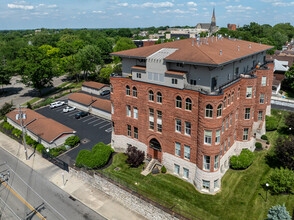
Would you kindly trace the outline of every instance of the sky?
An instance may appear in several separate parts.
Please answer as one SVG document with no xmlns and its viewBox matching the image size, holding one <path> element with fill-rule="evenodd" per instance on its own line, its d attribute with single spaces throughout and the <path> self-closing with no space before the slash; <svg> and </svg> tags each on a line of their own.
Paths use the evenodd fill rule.
<svg viewBox="0 0 294 220">
<path fill-rule="evenodd" d="M 23 29 L 54 28 L 126 28 L 158 26 L 186 26 L 184 25 L 194 26 L 198 23 L 208 23 L 211 19 L 213 7 L 215 7 L 216 15 L 216 24 L 221 27 L 225 27 L 228 23 L 235 24 L 242 26 L 251 22 L 274 25 L 278 23 L 290 22 L 294 26 L 294 0 L 216 0 L 212 1 L 206 0 L 188 1 L 180 0 L 45 0 L 30 0 L 22 1 L 0 0 L 0 30 Z"/>
</svg>

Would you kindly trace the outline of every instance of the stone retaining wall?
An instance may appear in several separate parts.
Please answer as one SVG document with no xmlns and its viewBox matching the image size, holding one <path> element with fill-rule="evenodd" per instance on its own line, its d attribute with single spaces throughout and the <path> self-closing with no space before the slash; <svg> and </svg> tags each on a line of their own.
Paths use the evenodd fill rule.
<svg viewBox="0 0 294 220">
<path fill-rule="evenodd" d="M 105 179 L 97 175 L 92 176 L 82 171 L 78 171 L 70 167 L 69 172 L 70 174 L 75 176 L 91 185 L 110 196 L 115 200 L 119 202 L 131 210 L 143 216 L 148 219 L 157 220 L 162 220 L 179 219 L 169 214 L 149 203 L 126 191 Z"/>
</svg>

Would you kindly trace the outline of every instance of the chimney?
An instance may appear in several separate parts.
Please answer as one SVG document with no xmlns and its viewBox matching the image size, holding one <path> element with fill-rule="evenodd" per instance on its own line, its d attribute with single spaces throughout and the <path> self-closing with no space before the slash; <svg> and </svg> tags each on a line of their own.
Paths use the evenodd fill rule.
<svg viewBox="0 0 294 220">
<path fill-rule="evenodd" d="M 237 48 L 238 52 L 240 50 L 240 46 L 238 46 Z"/>
<path fill-rule="evenodd" d="M 251 44 L 249 44 L 249 48 L 251 48 Z"/>
</svg>

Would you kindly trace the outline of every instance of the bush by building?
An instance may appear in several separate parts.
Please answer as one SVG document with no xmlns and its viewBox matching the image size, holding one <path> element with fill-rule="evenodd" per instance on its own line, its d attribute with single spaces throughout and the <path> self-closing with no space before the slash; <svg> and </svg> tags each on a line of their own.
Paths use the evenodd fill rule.
<svg viewBox="0 0 294 220">
<path fill-rule="evenodd" d="M 43 152 L 41 151 L 47 149 L 41 144 L 37 144 L 36 146 L 36 150 L 41 153 Z"/>
<path fill-rule="evenodd" d="M 18 138 L 20 138 L 22 135 L 22 131 L 16 128 L 13 129 L 11 134 Z"/>
<path fill-rule="evenodd" d="M 279 160 L 281 165 L 290 169 L 294 170 L 294 136 L 292 135 L 284 137 L 279 137 L 276 142 L 275 152 L 277 160 Z"/>
<path fill-rule="evenodd" d="M 268 188 L 273 194 L 288 193 L 294 193 L 294 171 L 288 169 L 280 168 L 281 169 L 276 168 L 272 174 L 266 179 L 262 182 L 262 186 L 266 189 L 266 185 L 264 184 L 268 183 L 269 184 Z"/>
<path fill-rule="evenodd" d="M 65 143 L 63 144 L 68 145 L 72 147 L 76 146 L 79 142 L 80 140 L 78 136 L 70 136 L 72 137 L 68 137 L 65 142 Z"/>
<path fill-rule="evenodd" d="M 109 146 L 111 145 L 104 145 L 106 144 L 99 142 L 101 143 L 96 144 L 92 149 L 92 151 L 85 150 L 81 150 L 78 155 L 76 159 L 76 166 L 78 167 L 82 167 L 91 168 L 91 169 L 103 167 L 108 161 L 113 151 L 113 149 Z"/>
<path fill-rule="evenodd" d="M 9 131 L 11 131 L 14 127 L 10 124 L 8 122 L 4 122 L 2 127 L 6 130 Z"/>
<path fill-rule="evenodd" d="M 254 153 L 247 149 L 243 149 L 240 155 L 238 156 L 232 156 L 230 159 L 230 164 L 231 168 L 236 169 L 245 169 L 249 167 L 252 163 L 254 159 Z"/>
<path fill-rule="evenodd" d="M 125 153 L 128 157 L 126 161 L 131 167 L 137 167 L 141 164 L 143 163 L 145 156 L 145 152 L 143 151 L 138 150 L 135 146 L 129 146 L 126 151 Z"/>
<path fill-rule="evenodd" d="M 268 140 L 268 137 L 266 135 L 262 135 L 261 138 L 263 140 Z"/>
<path fill-rule="evenodd" d="M 277 129 L 278 128 L 278 124 L 279 122 L 277 118 L 272 116 L 266 116 L 266 130 L 268 131 L 272 131 Z"/>
<path fill-rule="evenodd" d="M 285 204 L 282 205 L 284 206 L 278 205 L 271 207 L 268 211 L 268 215 L 267 213 L 268 220 L 291 220 L 291 217 L 285 206 Z"/>
<path fill-rule="evenodd" d="M 262 144 L 260 142 L 256 142 L 255 145 L 256 149 L 261 150 L 262 148 Z"/>
<path fill-rule="evenodd" d="M 39 143 L 33 139 L 28 135 L 25 135 L 26 144 L 27 144 L 34 147 Z"/>
<path fill-rule="evenodd" d="M 161 171 L 162 173 L 166 173 L 167 171 L 166 167 L 164 166 L 162 166 Z"/>
</svg>

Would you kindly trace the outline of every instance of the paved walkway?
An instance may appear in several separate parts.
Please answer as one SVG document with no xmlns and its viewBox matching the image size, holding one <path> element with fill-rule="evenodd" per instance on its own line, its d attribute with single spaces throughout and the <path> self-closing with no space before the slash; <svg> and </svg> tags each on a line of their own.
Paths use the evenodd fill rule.
<svg viewBox="0 0 294 220">
<path fill-rule="evenodd" d="M 25 160 L 24 147 L 17 142 L 0 132 L 0 146 L 5 150 L 16 157 L 30 167 L 56 185 L 89 207 L 103 216 L 108 219 L 117 220 L 136 220 L 145 219 L 145 218 L 130 210 L 118 202 L 113 200 L 110 196 L 93 187 L 81 180 L 73 176 L 56 166 L 51 163 L 38 154 L 34 154 L 29 160 Z M 28 149 L 28 155 L 32 155 L 32 150 Z M 64 175 L 65 184 L 64 186 L 62 175 Z"/>
</svg>

